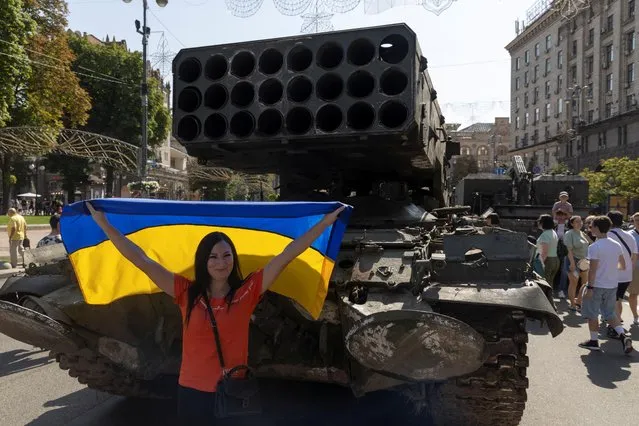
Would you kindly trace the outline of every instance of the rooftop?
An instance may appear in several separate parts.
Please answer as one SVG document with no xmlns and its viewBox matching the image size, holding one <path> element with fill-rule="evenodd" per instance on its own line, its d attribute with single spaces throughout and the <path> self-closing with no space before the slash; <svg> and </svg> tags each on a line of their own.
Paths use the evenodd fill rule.
<svg viewBox="0 0 639 426">
<path fill-rule="evenodd" d="M 493 131 L 494 127 L 494 123 L 475 123 L 465 128 L 458 130 L 458 132 L 479 133 L 489 133 Z"/>
</svg>

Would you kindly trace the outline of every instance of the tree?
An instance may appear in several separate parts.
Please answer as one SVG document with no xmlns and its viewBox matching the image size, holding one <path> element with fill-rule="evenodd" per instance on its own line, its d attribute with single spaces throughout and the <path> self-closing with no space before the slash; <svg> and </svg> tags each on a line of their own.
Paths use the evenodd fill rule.
<svg viewBox="0 0 639 426">
<path fill-rule="evenodd" d="M 29 78 L 31 67 L 27 59 L 25 47 L 28 41 L 28 36 L 34 29 L 35 23 L 23 9 L 23 0 L 4 0 L 3 5 L 0 9 L 0 128 L 6 126 L 11 120 L 11 111 L 16 105 L 16 88 L 23 79 Z"/>
<path fill-rule="evenodd" d="M 454 167 L 451 180 L 452 180 L 452 185 L 456 185 L 466 176 L 478 172 L 478 165 L 476 160 L 474 156 L 470 155 L 463 155 L 457 157 Z"/>
<path fill-rule="evenodd" d="M 71 127 L 84 124 L 87 120 L 90 107 L 90 100 L 86 92 L 81 88 L 77 77 L 71 68 L 74 56 L 69 47 L 65 28 L 67 24 L 66 17 L 68 13 L 66 1 L 62 0 L 8 0 L 9 8 L 5 7 L 6 1 L 0 9 L 0 16 L 9 18 L 7 23 L 0 19 L 1 40 L 9 40 L 11 44 L 0 43 L 13 48 L 11 59 L 21 72 L 9 68 L 9 76 L 0 75 L 0 82 L 3 101 L 7 102 L 6 108 L 0 107 L 0 114 L 5 114 L 1 124 L 5 126 L 39 126 L 46 130 L 54 133 L 65 126 Z M 3 210 L 8 209 L 10 186 L 6 176 L 11 174 L 13 156 L 6 154 L 2 157 L 3 181 Z M 43 146 L 42 153 L 46 152 L 49 147 Z M 7 87 L 11 88 L 12 92 L 9 96 Z"/>
<path fill-rule="evenodd" d="M 67 193 L 67 199 L 71 202 L 75 200 L 75 192 L 78 186 L 88 182 L 90 166 L 89 159 L 84 158 L 72 157 L 62 154 L 48 154 L 45 160 L 44 164 L 47 170 L 59 173 L 63 176 L 62 187 Z"/>
<path fill-rule="evenodd" d="M 598 171 L 592 171 L 586 168 L 579 174 L 589 180 L 589 200 L 591 203 L 602 204 L 606 203 L 609 195 L 619 195 L 630 199 L 639 198 L 639 175 L 637 172 L 639 169 L 639 159 L 631 159 L 627 157 L 618 158 L 614 157 L 602 161 L 601 166 Z"/>
<path fill-rule="evenodd" d="M 556 175 L 567 174 L 571 172 L 571 171 L 568 166 L 564 163 L 558 163 L 548 170 L 551 175 Z"/>
<path fill-rule="evenodd" d="M 142 110 L 139 87 L 143 74 L 143 62 L 140 52 L 129 52 L 124 45 L 114 41 L 102 44 L 90 43 L 86 38 L 69 31 L 69 43 L 76 57 L 72 67 L 78 72 L 85 74 L 87 69 L 99 70 L 101 74 L 98 79 L 80 75 L 80 85 L 91 95 L 92 105 L 89 118 L 84 130 L 112 137 L 139 146 L 141 138 L 141 126 Z M 149 79 L 148 130 L 148 142 L 150 147 L 161 145 L 167 136 L 170 126 L 170 115 L 162 89 L 162 82 L 152 74 Z M 107 193 L 112 192 L 113 172 L 107 167 Z"/>
</svg>

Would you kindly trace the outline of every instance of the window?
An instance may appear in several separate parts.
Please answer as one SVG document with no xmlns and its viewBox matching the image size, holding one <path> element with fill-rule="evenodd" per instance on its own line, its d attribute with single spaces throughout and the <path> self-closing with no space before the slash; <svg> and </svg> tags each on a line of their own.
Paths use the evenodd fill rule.
<svg viewBox="0 0 639 426">
<path fill-rule="evenodd" d="M 625 50 L 627 54 L 628 54 L 634 51 L 636 45 L 635 44 L 635 33 L 636 32 L 632 31 L 625 34 Z"/>
<path fill-rule="evenodd" d="M 628 14 L 628 18 L 631 18 L 635 16 L 635 0 L 628 0 L 627 10 Z"/>
<path fill-rule="evenodd" d="M 515 148 L 519 148 L 519 136 L 515 136 Z"/>
<path fill-rule="evenodd" d="M 627 65 L 626 82 L 629 83 L 630 83 L 634 82 L 635 76 L 634 67 L 634 63 L 631 63 Z"/>
<path fill-rule="evenodd" d="M 515 69 L 517 72 L 520 68 L 521 64 L 521 59 L 522 58 L 518 57 L 515 60 Z"/>
<path fill-rule="evenodd" d="M 520 88 L 520 79 L 521 78 L 517 77 L 515 79 L 515 90 L 519 90 Z"/>
<path fill-rule="evenodd" d="M 577 67 L 576 65 L 572 65 L 570 71 L 570 75 L 572 83 L 575 83 L 577 80 Z"/>
<path fill-rule="evenodd" d="M 587 114 L 588 123 L 593 123 L 594 119 L 594 110 L 589 110 Z"/>
<path fill-rule="evenodd" d="M 539 43 L 536 43 L 534 49 L 535 53 L 535 57 L 538 58 L 540 55 L 540 47 Z"/>
<path fill-rule="evenodd" d="M 547 35 L 545 40 L 546 50 L 550 50 L 552 46 L 552 40 L 551 35 Z"/>
<path fill-rule="evenodd" d="M 545 86 L 545 95 L 547 98 L 550 97 L 551 91 L 551 85 L 550 81 L 546 81 Z"/>
<path fill-rule="evenodd" d="M 534 114 L 534 124 L 537 124 L 540 120 L 540 110 L 539 108 L 535 108 Z"/>
<path fill-rule="evenodd" d="M 524 76 L 524 84 L 527 85 L 529 84 L 529 76 L 528 71 L 525 71 Z"/>
<path fill-rule="evenodd" d="M 524 95 L 524 107 L 528 108 L 529 102 L 528 93 L 526 92 Z"/>
<path fill-rule="evenodd" d="M 573 40 L 572 44 L 572 48 L 571 52 L 572 56 L 576 56 L 577 54 L 578 48 L 577 50 L 578 43 L 577 45 L 577 40 Z"/>
<path fill-rule="evenodd" d="M 563 66 L 563 51 L 559 51 L 557 55 L 557 67 L 560 68 Z"/>
<path fill-rule="evenodd" d="M 609 45 L 607 45 L 604 50 L 605 54 L 605 59 L 608 64 L 612 63 L 612 62 L 614 59 L 614 54 L 613 45 L 611 44 Z"/>
<path fill-rule="evenodd" d="M 519 129 L 520 127 L 520 118 L 518 115 L 515 119 L 515 129 Z"/>
<path fill-rule="evenodd" d="M 619 140 L 619 145 L 627 145 L 627 125 L 624 125 L 619 128 L 620 137 Z"/>
<path fill-rule="evenodd" d="M 520 106 L 520 102 L 519 97 L 516 97 L 515 100 L 515 108 L 516 112 L 518 110 Z"/>
<path fill-rule="evenodd" d="M 612 103 L 610 102 L 605 104 L 605 118 L 610 118 L 612 115 Z"/>
<path fill-rule="evenodd" d="M 590 56 L 586 58 L 586 72 L 589 76 L 590 75 L 593 73 L 594 69 L 594 57 L 592 56 Z"/>
<path fill-rule="evenodd" d="M 526 111 L 525 116 L 524 126 L 526 126 L 530 124 L 529 121 L 530 117 L 528 111 L 527 113 Z"/>
<path fill-rule="evenodd" d="M 534 82 L 538 79 L 539 73 L 539 65 L 535 65 L 533 72 L 533 82 Z"/>
<path fill-rule="evenodd" d="M 557 78 L 557 93 L 558 93 L 562 90 L 563 82 L 563 76 L 561 75 L 560 74 Z"/>
<path fill-rule="evenodd" d="M 530 62 L 530 55 L 528 50 L 524 52 L 524 62 L 527 66 Z"/>
<path fill-rule="evenodd" d="M 545 73 L 546 75 L 551 72 L 551 63 L 550 58 L 547 58 L 545 61 Z"/>
<path fill-rule="evenodd" d="M 557 114 L 559 114 L 563 113 L 563 99 L 561 98 L 560 97 L 557 101 Z"/>
<path fill-rule="evenodd" d="M 595 32 L 593 28 L 591 28 L 588 33 L 587 45 L 590 46 L 591 46 L 594 44 L 594 40 Z"/>
<path fill-rule="evenodd" d="M 480 156 L 488 156 L 488 150 L 485 146 L 481 146 L 478 148 L 478 152 L 477 155 Z"/>
<path fill-rule="evenodd" d="M 545 108 L 545 116 L 544 114 L 545 119 L 548 119 L 550 117 L 551 113 L 551 105 L 550 103 L 546 103 Z"/>
<path fill-rule="evenodd" d="M 613 74 L 611 73 L 606 76 L 606 91 L 611 92 L 613 89 Z"/>
<path fill-rule="evenodd" d="M 461 155 L 468 156 L 470 155 L 470 148 L 468 147 L 462 147 L 461 150 Z"/>
<path fill-rule="evenodd" d="M 614 16 L 612 15 L 611 15 L 607 17 L 606 26 L 606 32 L 611 32 L 613 29 Z"/>
<path fill-rule="evenodd" d="M 537 87 L 535 87 L 533 94 L 533 103 L 537 103 L 537 102 L 539 98 L 539 88 Z"/>
<path fill-rule="evenodd" d="M 626 97 L 626 106 L 627 110 L 630 110 L 634 108 L 635 106 L 635 95 L 633 94 L 631 94 Z"/>
</svg>

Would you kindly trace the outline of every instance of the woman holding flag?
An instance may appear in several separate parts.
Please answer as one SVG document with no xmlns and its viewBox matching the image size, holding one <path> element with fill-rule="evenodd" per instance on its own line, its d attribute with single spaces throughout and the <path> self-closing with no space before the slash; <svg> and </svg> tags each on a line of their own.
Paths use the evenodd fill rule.
<svg viewBox="0 0 639 426">
<path fill-rule="evenodd" d="M 145 274 L 162 290 L 173 297 L 182 314 L 183 324 L 182 360 L 179 379 L 178 402 L 178 413 L 181 424 L 209 424 L 214 417 L 228 417 L 232 415 L 233 395 L 224 399 L 225 380 L 234 380 L 229 370 L 247 365 L 248 359 L 248 342 L 250 318 L 263 293 L 267 291 L 286 267 L 312 245 L 315 240 L 336 221 L 339 215 L 347 206 L 343 205 L 325 216 L 307 232 L 290 242 L 283 251 L 275 256 L 261 269 L 249 274 L 246 278 L 242 275 L 235 246 L 229 237 L 221 232 L 213 232 L 205 236 L 198 245 L 195 256 L 195 277 L 193 281 L 172 272 L 146 255 L 144 251 L 109 223 L 104 213 L 96 210 L 88 201 L 87 207 L 95 223 L 101 228 L 120 254 Z"/>
</svg>

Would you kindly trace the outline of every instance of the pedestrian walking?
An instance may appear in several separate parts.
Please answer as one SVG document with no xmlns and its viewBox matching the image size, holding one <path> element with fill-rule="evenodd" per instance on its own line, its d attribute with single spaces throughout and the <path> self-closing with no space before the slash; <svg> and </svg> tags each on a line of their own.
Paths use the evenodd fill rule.
<svg viewBox="0 0 639 426">
<path fill-rule="evenodd" d="M 558 238 L 557 234 L 554 229 L 554 219 L 548 214 L 541 214 L 538 220 L 538 227 L 543 231 L 537 240 L 537 255 L 543 268 L 543 275 L 549 285 L 555 288 L 554 284 L 554 280 L 560 266 L 559 260 L 557 256 Z"/>
<path fill-rule="evenodd" d="M 563 240 L 567 249 L 567 253 L 565 265 L 568 273 L 569 284 L 568 291 L 569 309 L 573 311 L 581 309 L 581 298 L 576 296 L 579 294 L 578 289 L 580 279 L 583 286 L 587 283 L 588 275 L 587 271 L 582 267 L 583 263 L 581 261 L 587 258 L 587 251 L 590 244 L 588 237 L 582 230 L 582 220 L 580 216 L 572 216 L 568 222 L 568 230 L 564 236 Z"/>
<path fill-rule="evenodd" d="M 618 211 L 610 211 L 607 215 L 610 219 L 612 223 L 612 228 L 609 232 L 609 238 L 619 243 L 623 248 L 622 252 L 626 266 L 625 270 L 619 270 L 616 310 L 618 316 L 621 320 L 624 296 L 633 278 L 633 264 L 637 261 L 638 251 L 637 244 L 633 236 L 628 232 L 621 229 L 623 222 L 623 214 Z M 612 330 L 608 330 L 611 337 L 615 335 Z"/>
<path fill-rule="evenodd" d="M 633 315 L 633 325 L 639 325 L 638 299 L 639 297 L 639 258 L 634 262 L 633 269 L 632 280 L 630 285 L 627 290 L 629 295 L 628 298 L 630 309 Z M 633 213 L 632 219 L 634 227 L 630 232 L 639 248 L 639 212 Z"/>
<path fill-rule="evenodd" d="M 632 340 L 627 337 L 616 312 L 616 298 L 618 285 L 619 269 L 624 270 L 626 267 L 621 245 L 607 236 L 612 224 L 611 220 L 606 216 L 598 216 L 592 221 L 591 231 L 597 239 L 588 249 L 588 257 L 590 261 L 590 268 L 588 274 L 588 283 L 583 297 L 582 308 L 582 316 L 587 319 L 591 338 L 579 344 L 580 347 L 591 350 L 600 350 L 598 334 L 599 326 L 598 316 L 600 312 L 603 317 L 616 331 L 623 346 L 623 351 L 627 354 L 632 352 Z"/>
<path fill-rule="evenodd" d="M 24 249 L 23 245 L 24 241 L 27 236 L 27 223 L 23 216 L 18 213 L 15 208 L 10 208 L 7 213 L 9 219 L 7 225 L 7 230 L 9 241 L 10 261 L 12 268 L 17 268 L 19 256 L 22 260 L 23 258 Z M 23 259 L 22 263 L 24 263 Z"/>
</svg>

